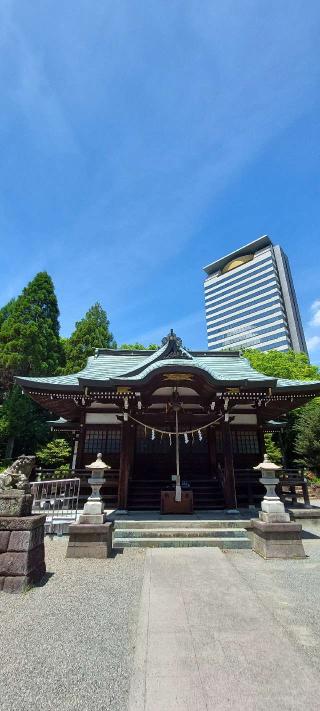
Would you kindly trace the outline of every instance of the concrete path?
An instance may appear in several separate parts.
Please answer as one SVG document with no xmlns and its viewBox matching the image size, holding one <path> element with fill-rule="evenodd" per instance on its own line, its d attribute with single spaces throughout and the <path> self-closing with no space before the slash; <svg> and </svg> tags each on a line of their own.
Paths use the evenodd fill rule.
<svg viewBox="0 0 320 711">
<path fill-rule="evenodd" d="M 294 644 L 286 630 L 231 563 L 220 549 L 180 549 L 150 549 L 146 554 L 145 571 L 139 618 L 136 652 L 130 691 L 129 711 L 257 711 L 318 710 L 320 705 L 320 684 L 307 660 Z"/>
</svg>

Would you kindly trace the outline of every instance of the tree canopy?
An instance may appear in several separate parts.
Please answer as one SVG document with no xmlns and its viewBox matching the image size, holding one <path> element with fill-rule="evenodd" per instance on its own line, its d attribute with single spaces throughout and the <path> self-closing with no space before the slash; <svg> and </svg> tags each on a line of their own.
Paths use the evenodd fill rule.
<svg viewBox="0 0 320 711">
<path fill-rule="evenodd" d="M 39 449 L 36 453 L 37 458 L 40 460 L 41 465 L 48 467 L 58 467 L 69 461 L 71 456 L 72 450 L 70 444 L 66 439 L 57 437 Z"/>
<path fill-rule="evenodd" d="M 66 363 L 63 372 L 67 374 L 81 370 L 85 367 L 88 357 L 94 353 L 95 348 L 116 348 L 116 343 L 109 329 L 110 324 L 106 312 L 102 307 L 100 303 L 95 303 L 87 312 L 83 318 L 75 324 L 75 328 L 69 339 L 64 339 L 64 344 Z"/>
<path fill-rule="evenodd" d="M 40 272 L 23 290 L 21 294 L 2 308 L 0 312 L 0 384 L 3 402 L 0 412 L 0 444 L 5 444 L 6 456 L 12 457 L 13 451 L 31 453 L 37 445 L 49 437 L 49 429 L 45 421 L 49 415 L 28 397 L 23 395 L 19 387 L 13 384 L 14 375 L 44 375 L 55 374 L 63 362 L 63 352 L 59 336 L 59 310 L 52 280 L 46 272 Z"/>
<path fill-rule="evenodd" d="M 14 385 L 6 395 L 0 410 L 0 444 L 4 450 L 7 449 L 6 456 L 11 457 L 13 452 L 18 453 L 33 454 L 38 445 L 47 441 L 50 435 L 49 427 L 47 424 L 48 412 L 44 410 L 27 395 L 22 394 L 20 387 Z"/>
<path fill-rule="evenodd" d="M 141 344 L 136 342 L 137 343 L 129 344 L 125 343 L 118 347 L 121 349 L 130 350 L 157 350 L 158 346 L 155 344 L 149 344 L 149 346 L 145 346 Z"/>
<path fill-rule="evenodd" d="M 15 299 L 11 299 L 9 302 L 0 309 L 0 328 L 1 328 L 3 324 L 12 312 L 14 307 L 15 301 Z"/>
<path fill-rule="evenodd" d="M 303 407 L 289 412 L 286 418 L 286 427 L 282 434 L 265 435 L 266 450 L 270 457 L 279 462 L 279 444 L 281 444 L 283 462 L 287 466 L 296 466 L 297 462 L 316 470 L 320 465 L 320 447 L 318 443 L 320 439 L 320 400 L 316 399 Z M 272 350 L 264 352 L 251 349 L 244 351 L 244 356 L 248 358 L 252 366 L 259 371 L 271 377 L 305 380 L 316 380 L 320 378 L 320 372 L 318 367 L 309 363 L 307 355 L 303 353 L 283 352 Z M 317 453 L 319 448 L 319 458 Z"/>
<path fill-rule="evenodd" d="M 10 386 L 14 375 L 22 374 L 27 375 L 44 375 L 55 374 L 59 366 L 63 365 L 63 353 L 59 337 L 59 310 L 52 280 L 46 272 L 40 272 L 35 277 L 23 290 L 20 296 L 2 309 L 2 323 L 0 327 L 0 371 L 3 382 Z"/>
<path fill-rule="evenodd" d="M 252 349 L 248 349 L 243 352 L 244 356 L 248 358 L 253 368 L 271 377 L 306 380 L 314 380 L 319 379 L 320 375 L 319 368 L 315 365 L 311 365 L 305 353 L 298 353 L 291 351 L 284 352 L 275 350 L 263 351 Z"/>
<path fill-rule="evenodd" d="M 295 445 L 295 449 L 298 458 L 298 462 L 306 466 L 312 471 L 316 473 L 320 473 L 320 399 L 318 397 L 297 411 L 296 420 L 293 426 L 296 436 Z"/>
</svg>

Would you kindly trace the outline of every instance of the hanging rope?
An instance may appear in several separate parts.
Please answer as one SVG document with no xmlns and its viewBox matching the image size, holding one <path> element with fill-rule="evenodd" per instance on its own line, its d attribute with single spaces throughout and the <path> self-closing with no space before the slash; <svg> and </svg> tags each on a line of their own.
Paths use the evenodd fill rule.
<svg viewBox="0 0 320 711">
<path fill-rule="evenodd" d="M 205 425 L 204 426 L 184 431 L 170 431 L 158 429 L 154 427 L 148 425 L 140 421 L 132 416 L 133 415 L 128 414 L 128 417 L 133 421 L 138 424 L 145 429 L 145 433 L 147 429 L 154 433 L 156 432 L 163 435 L 168 435 L 171 440 L 172 435 L 173 436 L 187 435 L 189 434 L 193 435 L 195 433 L 201 433 L 201 431 L 206 429 L 212 425 L 216 424 L 220 420 L 225 416 L 221 414 L 219 417 Z M 202 438 L 199 437 L 200 442 Z"/>
</svg>

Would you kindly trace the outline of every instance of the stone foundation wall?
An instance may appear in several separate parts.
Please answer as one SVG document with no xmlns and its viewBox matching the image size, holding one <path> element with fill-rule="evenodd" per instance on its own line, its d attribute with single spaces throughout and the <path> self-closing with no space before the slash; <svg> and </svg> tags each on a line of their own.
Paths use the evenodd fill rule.
<svg viewBox="0 0 320 711">
<path fill-rule="evenodd" d="M 8 592 L 21 592 L 31 585 L 40 582 L 46 571 L 44 544 L 44 534 L 45 514 L 25 517 L 0 517 L 0 590 Z"/>
</svg>

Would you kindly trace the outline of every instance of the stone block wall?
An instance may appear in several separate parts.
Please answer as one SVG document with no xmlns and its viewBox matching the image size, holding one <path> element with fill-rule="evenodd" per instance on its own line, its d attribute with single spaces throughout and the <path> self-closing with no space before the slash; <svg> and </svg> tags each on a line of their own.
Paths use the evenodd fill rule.
<svg viewBox="0 0 320 711">
<path fill-rule="evenodd" d="M 0 517 L 0 590 L 8 592 L 21 592 L 31 585 L 40 582 L 46 571 L 44 545 L 44 534 L 45 514 L 25 517 Z"/>
</svg>

